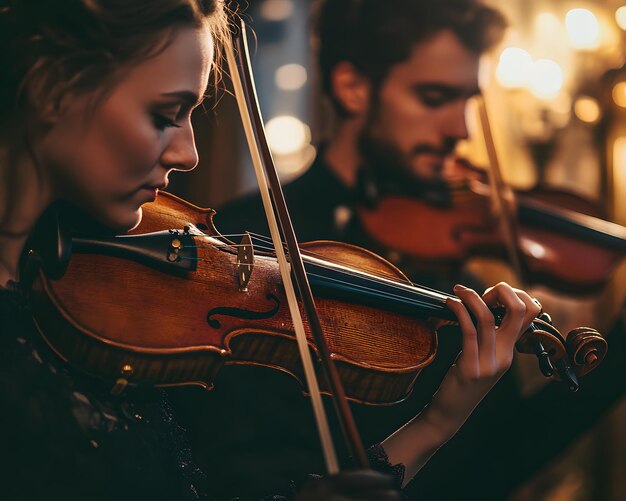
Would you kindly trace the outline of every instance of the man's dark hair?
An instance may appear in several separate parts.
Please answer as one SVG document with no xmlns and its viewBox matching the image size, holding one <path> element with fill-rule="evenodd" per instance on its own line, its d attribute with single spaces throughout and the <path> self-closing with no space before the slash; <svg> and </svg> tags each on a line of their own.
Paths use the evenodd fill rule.
<svg viewBox="0 0 626 501">
<path fill-rule="evenodd" d="M 334 67 L 341 61 L 350 62 L 378 88 L 392 66 L 406 60 L 415 44 L 422 42 L 441 30 L 450 29 L 467 48 L 479 55 L 500 41 L 507 24 L 501 13 L 477 0 L 326 0 L 319 11 L 316 30 L 322 81 L 325 93 L 333 100 L 338 112 L 346 115 L 332 94 L 331 74 Z"/>
</svg>

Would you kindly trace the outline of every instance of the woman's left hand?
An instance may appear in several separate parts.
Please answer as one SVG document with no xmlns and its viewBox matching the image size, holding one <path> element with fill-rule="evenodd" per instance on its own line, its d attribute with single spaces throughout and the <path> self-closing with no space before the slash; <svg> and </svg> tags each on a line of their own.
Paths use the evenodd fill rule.
<svg viewBox="0 0 626 501">
<path fill-rule="evenodd" d="M 485 291 L 482 297 L 472 290 L 459 285 L 454 290 L 458 298 L 449 298 L 446 305 L 457 317 L 462 334 L 462 350 L 454 365 L 450 368 L 429 405 L 416 417 L 385 440 L 382 444 L 392 464 L 402 463 L 406 469 L 404 483 L 408 482 L 436 451 L 456 433 L 484 397 L 498 380 L 511 367 L 515 343 L 540 311 L 540 305 L 524 291 L 513 288 L 502 282 Z M 503 307 L 506 311 L 502 322 L 496 328 L 494 316 L 490 308 Z M 472 320 L 472 315 L 476 320 L 476 326 Z"/>
<path fill-rule="evenodd" d="M 450 369 L 428 408 L 428 413 L 437 414 L 436 418 L 443 439 L 447 440 L 455 433 L 490 389 L 511 366 L 516 342 L 540 312 L 540 305 L 524 291 L 514 288 L 502 282 L 485 291 L 482 297 L 471 289 L 458 285 L 453 289 L 458 298 L 449 298 L 447 302 L 449 308 L 457 317 L 462 333 L 462 350 L 456 362 Z M 496 328 L 494 316 L 490 308 L 502 307 L 506 310 L 502 322 Z M 475 326 L 469 312 L 477 321 Z"/>
</svg>

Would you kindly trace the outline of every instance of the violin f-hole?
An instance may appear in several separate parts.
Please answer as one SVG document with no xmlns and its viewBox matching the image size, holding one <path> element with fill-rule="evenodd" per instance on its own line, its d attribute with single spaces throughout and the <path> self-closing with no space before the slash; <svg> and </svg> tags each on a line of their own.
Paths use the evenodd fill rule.
<svg viewBox="0 0 626 501">
<path fill-rule="evenodd" d="M 217 307 L 210 310 L 207 314 L 207 321 L 210 327 L 217 329 L 221 328 L 221 323 L 213 317 L 217 315 L 223 315 L 248 320 L 267 319 L 275 315 L 280 310 L 280 301 L 274 294 L 268 293 L 265 297 L 276 304 L 272 309 L 263 312 L 259 312 L 233 307 Z"/>
</svg>

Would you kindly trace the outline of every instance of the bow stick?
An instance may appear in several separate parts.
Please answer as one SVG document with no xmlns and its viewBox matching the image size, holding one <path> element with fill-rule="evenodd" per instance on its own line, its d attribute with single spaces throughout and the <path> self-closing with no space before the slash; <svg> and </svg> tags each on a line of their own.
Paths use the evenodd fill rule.
<svg viewBox="0 0 626 501">
<path fill-rule="evenodd" d="M 506 246 L 510 261 L 516 275 L 525 284 L 525 271 L 519 249 L 520 237 L 516 218 L 512 213 L 508 200 L 513 200 L 514 194 L 509 185 L 504 182 L 501 171 L 484 96 L 480 95 L 477 99 L 478 111 L 486 149 L 489 161 L 488 177 L 491 188 L 491 200 L 494 211 L 499 217 L 500 230 Z"/>
<path fill-rule="evenodd" d="M 319 352 L 321 364 L 330 387 L 334 405 L 340 422 L 348 450 L 362 468 L 369 468 L 369 463 L 352 415 L 336 368 L 328 350 L 289 214 L 265 134 L 248 54 L 245 23 L 241 20 L 239 29 L 233 31 L 232 44 L 226 47 L 226 55 L 237 102 L 260 190 L 288 301 L 300 354 L 303 364 L 328 473 L 336 474 L 339 468 L 312 361 L 292 281 L 291 271 L 304 307 L 309 326 Z M 276 220 L 277 214 L 286 243 L 281 240 Z M 289 255 L 288 263 L 282 245 L 286 245 Z"/>
</svg>

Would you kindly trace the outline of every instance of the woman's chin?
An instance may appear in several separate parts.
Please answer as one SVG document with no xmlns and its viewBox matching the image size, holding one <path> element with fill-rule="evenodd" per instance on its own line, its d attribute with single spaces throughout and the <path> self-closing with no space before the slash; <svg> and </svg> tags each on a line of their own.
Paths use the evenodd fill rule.
<svg viewBox="0 0 626 501">
<path fill-rule="evenodd" d="M 136 228 L 141 222 L 143 213 L 141 207 L 140 207 L 133 211 L 121 211 L 118 213 L 111 213 L 104 216 L 101 222 L 118 233 L 125 233 Z"/>
<path fill-rule="evenodd" d="M 143 212 L 142 207 L 139 207 L 133 214 L 129 215 L 127 222 L 125 225 L 125 231 L 129 231 L 135 229 L 141 222 L 143 216 Z"/>
</svg>

